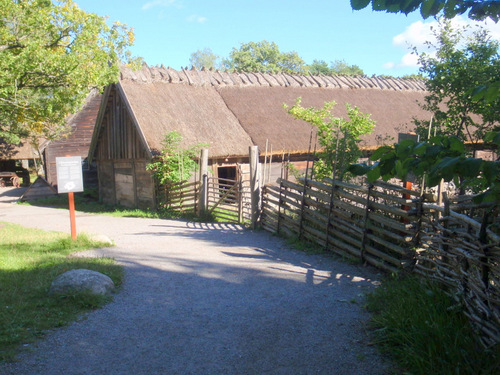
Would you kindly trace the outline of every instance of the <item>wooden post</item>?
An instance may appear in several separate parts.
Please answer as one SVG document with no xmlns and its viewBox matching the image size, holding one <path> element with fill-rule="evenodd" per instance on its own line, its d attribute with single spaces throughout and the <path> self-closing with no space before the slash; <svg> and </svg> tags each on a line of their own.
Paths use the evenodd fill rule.
<svg viewBox="0 0 500 375">
<path fill-rule="evenodd" d="M 70 216 L 71 234 L 72 240 L 76 240 L 77 237 L 76 230 L 75 207 L 74 200 L 74 193 L 69 191 L 68 195 L 69 207 Z"/>
<path fill-rule="evenodd" d="M 260 181 L 259 174 L 260 170 L 259 165 L 259 155 L 258 146 L 249 146 L 250 172 L 250 177 L 251 199 L 251 218 L 252 226 L 255 230 L 259 219 L 260 205 Z"/>
<path fill-rule="evenodd" d="M 367 237 L 368 231 L 367 226 L 370 208 L 370 204 L 371 194 L 374 186 L 373 184 L 369 184 L 367 193 L 365 210 L 363 222 L 363 235 L 362 240 L 360 257 L 362 262 L 365 262 L 366 243 L 368 239 Z"/>
<path fill-rule="evenodd" d="M 198 217 L 206 213 L 208 209 L 208 149 L 202 149 L 200 157 L 200 174 L 199 178 L 201 186 L 200 189 L 200 196 L 199 200 Z"/>
</svg>

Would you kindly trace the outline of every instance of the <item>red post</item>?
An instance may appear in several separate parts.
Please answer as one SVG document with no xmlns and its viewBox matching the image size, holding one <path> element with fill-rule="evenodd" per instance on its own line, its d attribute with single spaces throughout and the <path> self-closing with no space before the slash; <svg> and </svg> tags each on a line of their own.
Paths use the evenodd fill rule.
<svg viewBox="0 0 500 375">
<path fill-rule="evenodd" d="M 412 190 L 412 182 L 408 181 L 403 181 L 403 188 L 410 190 Z M 402 197 L 405 199 L 410 199 L 411 197 L 409 194 L 403 193 Z M 410 207 L 406 205 L 402 205 L 402 207 L 401 208 L 406 211 L 410 211 Z M 409 220 L 403 217 L 401 218 L 401 222 L 405 223 L 409 223 Z"/>
<path fill-rule="evenodd" d="M 70 216 L 71 230 L 71 234 L 72 240 L 76 240 L 77 236 L 76 231 L 75 208 L 74 199 L 74 193 L 69 191 L 68 196 L 69 206 Z"/>
</svg>

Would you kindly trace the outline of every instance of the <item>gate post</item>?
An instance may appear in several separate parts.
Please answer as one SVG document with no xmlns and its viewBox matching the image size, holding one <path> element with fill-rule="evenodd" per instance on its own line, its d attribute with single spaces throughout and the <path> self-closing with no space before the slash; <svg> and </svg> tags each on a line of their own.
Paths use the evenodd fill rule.
<svg viewBox="0 0 500 375">
<path fill-rule="evenodd" d="M 251 216 L 252 228 L 255 229 L 260 216 L 260 200 L 261 191 L 260 180 L 259 155 L 258 146 L 249 146 L 250 172 L 250 178 L 251 200 Z"/>
<path fill-rule="evenodd" d="M 200 216 L 206 213 L 208 209 L 208 149 L 202 149 L 200 157 L 200 173 L 199 180 L 201 185 L 200 188 L 200 193 L 199 202 L 200 202 L 197 215 Z"/>
</svg>

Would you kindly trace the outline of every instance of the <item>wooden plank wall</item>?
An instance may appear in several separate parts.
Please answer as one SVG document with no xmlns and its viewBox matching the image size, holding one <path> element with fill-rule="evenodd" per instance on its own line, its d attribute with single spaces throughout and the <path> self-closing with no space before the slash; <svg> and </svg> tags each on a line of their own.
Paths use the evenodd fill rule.
<svg viewBox="0 0 500 375">
<path fill-rule="evenodd" d="M 147 152 L 142 142 L 123 101 L 114 90 L 109 97 L 103 120 L 103 124 L 96 149 L 96 160 L 98 165 L 100 196 L 103 203 L 115 204 L 133 208 L 155 208 L 155 194 L 154 183 L 150 172 L 146 170 L 146 166 L 149 161 Z"/>
</svg>

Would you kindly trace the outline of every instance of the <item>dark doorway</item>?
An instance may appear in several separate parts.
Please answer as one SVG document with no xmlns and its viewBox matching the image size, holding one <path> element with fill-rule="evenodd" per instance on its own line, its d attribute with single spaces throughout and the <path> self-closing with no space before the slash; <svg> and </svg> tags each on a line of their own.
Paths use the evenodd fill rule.
<svg viewBox="0 0 500 375">
<path fill-rule="evenodd" d="M 236 167 L 234 166 L 230 166 L 232 167 L 218 167 L 218 178 L 233 180 L 236 180 Z"/>
</svg>

